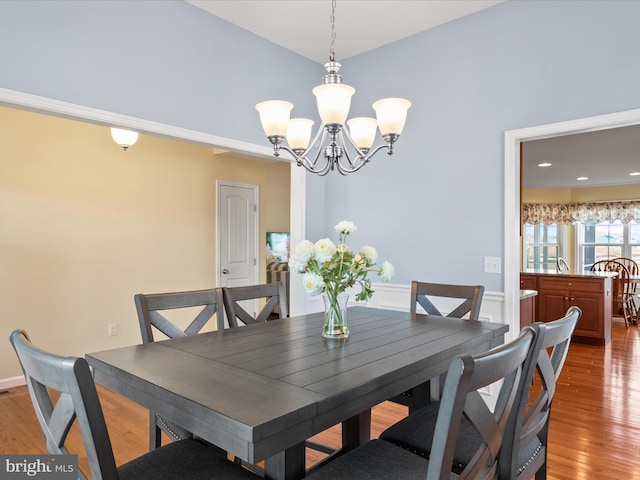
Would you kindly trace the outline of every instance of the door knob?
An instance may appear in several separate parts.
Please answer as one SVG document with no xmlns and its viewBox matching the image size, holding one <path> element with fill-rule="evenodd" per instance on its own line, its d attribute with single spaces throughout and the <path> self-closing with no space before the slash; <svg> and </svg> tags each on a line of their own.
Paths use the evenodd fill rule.
<svg viewBox="0 0 640 480">
<path fill-rule="evenodd" d="M 229 272 L 229 270 L 225 268 L 225 269 L 222 270 L 223 275 L 224 274 L 228 274 Z"/>
</svg>

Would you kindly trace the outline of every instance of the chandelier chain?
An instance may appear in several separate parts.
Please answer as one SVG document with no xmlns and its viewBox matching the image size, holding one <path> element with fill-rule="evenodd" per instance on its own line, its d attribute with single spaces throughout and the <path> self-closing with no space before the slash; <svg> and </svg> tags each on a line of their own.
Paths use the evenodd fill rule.
<svg viewBox="0 0 640 480">
<path fill-rule="evenodd" d="M 334 62 L 335 57 L 334 46 L 336 37 L 335 26 L 335 16 L 336 0 L 332 0 L 332 9 L 330 17 L 331 27 L 331 41 L 329 55 L 329 61 Z"/>
</svg>

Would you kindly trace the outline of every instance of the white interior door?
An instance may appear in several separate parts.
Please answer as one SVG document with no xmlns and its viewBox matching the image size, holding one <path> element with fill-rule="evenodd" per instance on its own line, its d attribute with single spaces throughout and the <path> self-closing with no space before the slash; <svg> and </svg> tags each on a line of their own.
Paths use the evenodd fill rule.
<svg viewBox="0 0 640 480">
<path fill-rule="evenodd" d="M 218 287 L 230 287 L 258 284 L 258 186 L 255 185 L 218 181 Z"/>
</svg>

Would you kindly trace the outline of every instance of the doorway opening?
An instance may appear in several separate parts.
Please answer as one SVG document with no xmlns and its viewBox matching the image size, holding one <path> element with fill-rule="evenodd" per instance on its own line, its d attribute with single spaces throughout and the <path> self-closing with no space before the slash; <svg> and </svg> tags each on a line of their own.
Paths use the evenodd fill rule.
<svg viewBox="0 0 640 480">
<path fill-rule="evenodd" d="M 537 126 L 514 130 L 505 131 L 504 190 L 505 194 L 504 203 L 504 240 L 505 248 L 504 291 L 505 295 L 504 318 L 510 326 L 510 335 L 515 336 L 520 329 L 519 324 L 519 308 L 520 240 L 520 147 L 522 142 L 628 126 L 640 124 L 640 109 L 626 111 Z"/>
</svg>

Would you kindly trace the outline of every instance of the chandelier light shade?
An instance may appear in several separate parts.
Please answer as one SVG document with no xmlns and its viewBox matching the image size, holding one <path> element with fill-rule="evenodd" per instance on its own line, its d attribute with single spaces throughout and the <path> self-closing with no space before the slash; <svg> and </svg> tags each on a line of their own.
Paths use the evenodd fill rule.
<svg viewBox="0 0 640 480">
<path fill-rule="evenodd" d="M 128 147 L 134 145 L 137 141 L 139 136 L 138 132 L 117 128 L 111 127 L 111 133 L 112 139 L 126 151 Z"/>
<path fill-rule="evenodd" d="M 379 151 L 386 148 L 389 155 L 393 154 L 393 147 L 403 130 L 411 103 L 407 100 L 399 98 L 386 98 L 372 103 L 376 118 L 359 117 L 347 120 L 354 88 L 342 83 L 342 77 L 337 73 L 341 65 L 334 60 L 333 43 L 335 39 L 335 0 L 333 0 L 331 17 L 332 39 L 328 63 L 324 65 L 327 73 L 323 78 L 322 84 L 313 89 L 321 122 L 321 126 L 312 141 L 312 129 L 314 121 L 302 118 L 290 118 L 293 103 L 280 100 L 265 101 L 256 105 L 264 131 L 274 149 L 274 156 L 278 157 L 282 149 L 292 155 L 298 166 L 302 166 L 312 173 L 325 175 L 330 171 L 337 170 L 344 175 L 358 171 Z M 384 143 L 374 148 L 376 129 L 380 131 Z"/>
</svg>

